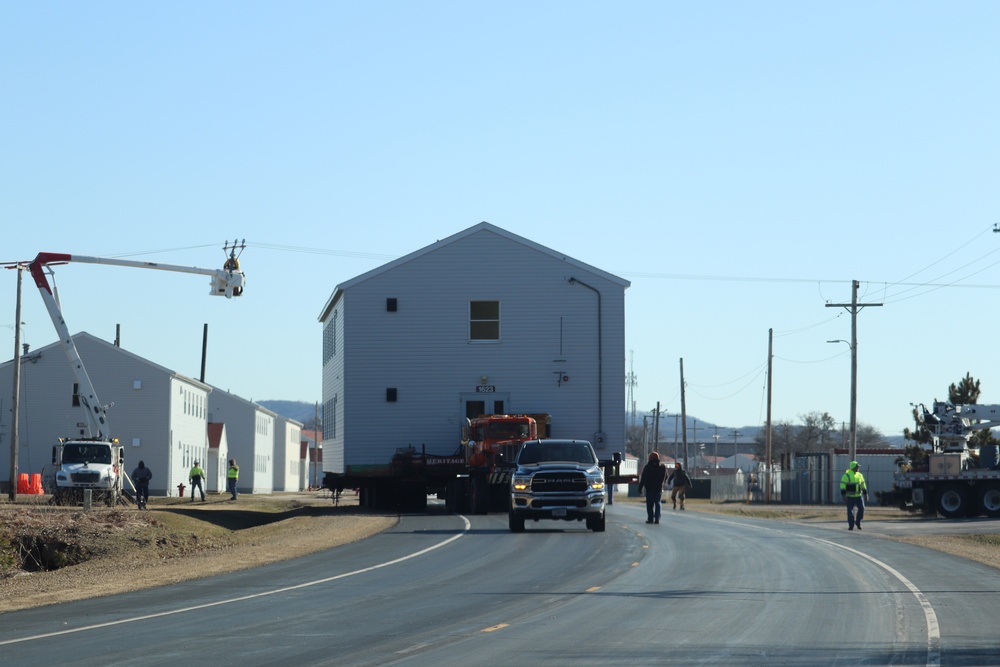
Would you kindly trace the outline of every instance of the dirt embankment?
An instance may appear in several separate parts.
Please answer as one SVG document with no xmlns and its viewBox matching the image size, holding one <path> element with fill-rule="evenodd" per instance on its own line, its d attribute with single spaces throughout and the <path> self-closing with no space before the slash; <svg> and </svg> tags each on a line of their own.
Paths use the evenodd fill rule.
<svg viewBox="0 0 1000 667">
<path fill-rule="evenodd" d="M 243 569 L 304 555 L 369 537 L 395 524 L 398 517 L 360 510 L 353 496 L 343 498 L 336 506 L 331 499 L 310 493 L 263 496 L 242 495 L 235 503 L 224 496 L 210 496 L 206 503 L 177 498 L 151 498 L 149 510 L 95 508 L 86 513 L 80 508 L 56 507 L 44 504 L 45 498 L 33 497 L 14 503 L 0 503 L 0 612 L 146 588 Z"/>
</svg>

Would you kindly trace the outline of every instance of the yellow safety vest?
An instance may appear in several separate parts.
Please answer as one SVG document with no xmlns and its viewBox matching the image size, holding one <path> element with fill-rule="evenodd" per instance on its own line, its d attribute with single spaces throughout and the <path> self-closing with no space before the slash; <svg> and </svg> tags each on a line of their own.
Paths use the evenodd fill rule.
<svg viewBox="0 0 1000 667">
<path fill-rule="evenodd" d="M 860 497 L 863 493 L 867 491 L 866 483 L 863 475 L 859 472 L 855 472 L 851 470 L 847 470 L 842 477 L 840 484 L 840 489 L 846 492 L 846 496 L 855 498 Z"/>
</svg>

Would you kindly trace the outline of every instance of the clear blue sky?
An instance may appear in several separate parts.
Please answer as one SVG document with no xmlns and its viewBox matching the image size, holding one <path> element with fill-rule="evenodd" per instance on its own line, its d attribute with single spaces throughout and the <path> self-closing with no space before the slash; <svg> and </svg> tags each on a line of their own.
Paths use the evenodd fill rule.
<svg viewBox="0 0 1000 667">
<path fill-rule="evenodd" d="M 773 419 L 794 421 L 814 410 L 849 420 L 850 349 L 827 340 L 851 338 L 850 315 L 825 304 L 850 302 L 852 279 L 861 281 L 861 302 L 885 304 L 859 315 L 859 420 L 893 436 L 910 424 L 910 403 L 938 399 L 968 371 L 983 382 L 982 402 L 1000 403 L 998 336 L 1000 181 L 1000 4 L 993 2 L 518 2 L 7 2 L 0 9 L 0 177 L 1 261 L 25 260 L 42 250 L 220 267 L 224 240 L 246 238 L 247 296 L 233 303 L 207 297 L 208 278 L 75 264 L 56 271 L 69 328 L 111 340 L 119 323 L 125 348 L 179 372 L 198 377 L 203 323 L 209 323 L 208 381 L 251 399 L 321 400 L 319 311 L 338 283 L 484 220 L 632 281 L 627 297 L 626 367 L 636 375 L 636 410 L 680 410 L 679 359 L 684 358 L 688 414 L 730 428 L 764 423 L 768 330 L 774 330 Z M 24 292 L 24 339 L 36 349 L 57 339 L 37 292 L 29 282 Z M 0 295 L 0 359 L 13 356 L 15 272 L 3 270 Z"/>
</svg>

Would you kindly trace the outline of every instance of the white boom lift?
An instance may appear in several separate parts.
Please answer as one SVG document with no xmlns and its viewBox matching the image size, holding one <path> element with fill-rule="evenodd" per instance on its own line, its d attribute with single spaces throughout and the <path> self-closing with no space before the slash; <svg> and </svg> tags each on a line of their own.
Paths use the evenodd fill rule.
<svg viewBox="0 0 1000 667">
<path fill-rule="evenodd" d="M 231 244 L 227 241 L 223 247 L 228 256 L 222 269 L 211 269 L 120 259 L 41 252 L 28 266 L 58 334 L 78 384 L 78 398 L 85 412 L 88 437 L 64 439 L 53 449 L 53 466 L 55 473 L 55 488 L 52 500 L 57 504 L 80 503 L 85 489 L 93 490 L 95 501 L 102 500 L 109 506 L 115 506 L 122 498 L 122 482 L 125 475 L 123 449 L 110 435 L 107 416 L 109 406 L 101 403 L 66 323 L 56 294 L 49 284 L 45 272 L 51 273 L 51 266 L 74 262 L 151 269 L 205 275 L 211 278 L 210 295 L 229 298 L 242 296 L 245 284 L 245 275 L 240 268 L 239 257 L 246 245 L 235 240 Z"/>
</svg>

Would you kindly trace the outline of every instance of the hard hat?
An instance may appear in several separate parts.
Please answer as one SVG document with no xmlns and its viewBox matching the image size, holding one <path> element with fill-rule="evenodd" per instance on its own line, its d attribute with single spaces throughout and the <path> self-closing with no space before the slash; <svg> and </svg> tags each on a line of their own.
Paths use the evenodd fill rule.
<svg viewBox="0 0 1000 667">
<path fill-rule="evenodd" d="M 196 466 L 200 465 L 199 464 L 199 461 L 195 460 L 193 465 Z"/>
<path fill-rule="evenodd" d="M 851 461 L 849 467 L 851 468 L 855 468 L 860 466 L 859 462 L 857 461 Z"/>
</svg>

